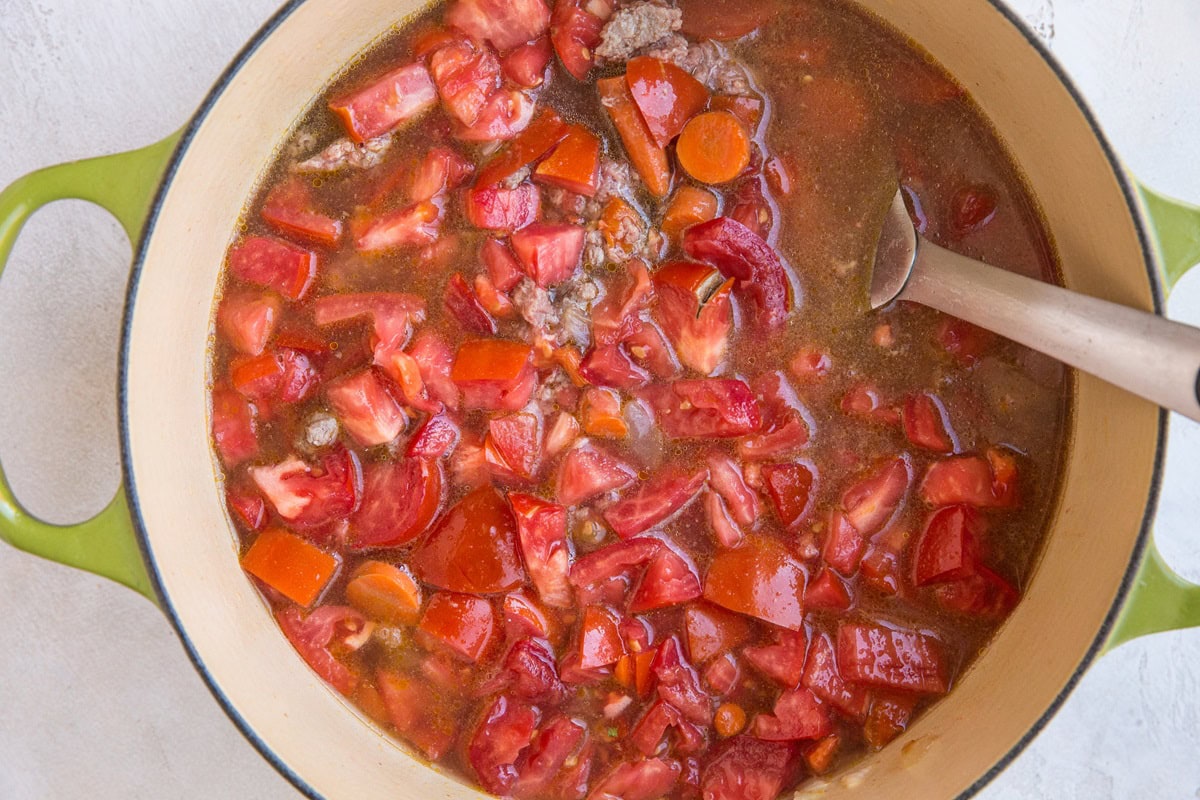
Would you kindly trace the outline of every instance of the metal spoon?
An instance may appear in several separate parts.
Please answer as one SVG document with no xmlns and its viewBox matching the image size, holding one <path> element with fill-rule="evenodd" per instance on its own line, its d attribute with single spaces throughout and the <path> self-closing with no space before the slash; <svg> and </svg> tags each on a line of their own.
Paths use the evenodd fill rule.
<svg viewBox="0 0 1200 800">
<path fill-rule="evenodd" d="M 899 299 L 929 306 L 987 329 L 1046 354 L 1186 417 L 1200 421 L 1200 330 L 1155 315 L 1091 297 L 1000 269 L 952 252 L 927 241 L 916 232 L 905 205 L 902 193 L 898 191 L 886 214 L 875 257 L 870 296 L 871 309 L 877 309 Z"/>
</svg>

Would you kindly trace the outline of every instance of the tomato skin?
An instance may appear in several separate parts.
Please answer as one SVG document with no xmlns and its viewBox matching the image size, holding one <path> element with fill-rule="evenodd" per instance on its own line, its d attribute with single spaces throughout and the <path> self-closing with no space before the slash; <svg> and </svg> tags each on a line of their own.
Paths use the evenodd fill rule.
<svg viewBox="0 0 1200 800">
<path fill-rule="evenodd" d="M 494 488 L 487 486 L 472 492 L 449 509 L 439 524 L 411 555 L 410 564 L 417 576 L 425 582 L 449 591 L 474 594 L 491 594 L 512 590 L 523 582 L 525 575 L 518 553 L 516 523 L 509 505 Z"/>
<path fill-rule="evenodd" d="M 621 798 L 621 800 L 653 800 L 667 795 L 676 784 L 682 771 L 681 765 L 675 760 L 655 758 L 645 760 L 620 762 L 596 782 L 588 798 L 599 800 L 606 798 Z"/>
<path fill-rule="evenodd" d="M 852 603 L 851 597 L 844 583 L 829 569 L 822 569 L 806 587 L 805 598 L 806 607 L 810 609 L 831 609 L 843 611 L 849 609 Z"/>
<path fill-rule="evenodd" d="M 682 655 L 682 648 L 676 636 L 668 637 L 659 647 L 651 666 L 657 680 L 657 692 L 659 697 L 677 709 L 685 719 L 699 725 L 708 725 L 712 723 L 715 706 L 713 699 L 702 690 L 698 674 Z"/>
<path fill-rule="evenodd" d="M 656 295 L 655 317 L 676 350 L 682 363 L 706 376 L 712 374 L 724 360 L 732 327 L 732 306 L 730 298 L 734 283 L 732 279 L 721 283 L 719 271 L 707 265 L 690 262 L 676 262 L 657 269 L 653 277 Z M 707 295 L 714 283 L 717 289 Z"/>
<path fill-rule="evenodd" d="M 997 213 L 997 202 L 994 190 L 989 187 L 980 185 L 968 185 L 957 191 L 950 203 L 950 227 L 955 236 L 962 237 L 981 229 L 990 223 Z"/>
<path fill-rule="evenodd" d="M 629 612 L 641 613 L 687 602 L 699 598 L 702 593 L 700 581 L 695 569 L 685 558 L 665 545 L 649 564 L 629 604 Z"/>
<path fill-rule="evenodd" d="M 793 291 L 788 275 L 788 271 L 778 253 L 759 235 L 740 222 L 730 217 L 719 217 L 708 222 L 698 224 L 688 228 L 683 237 L 683 246 L 688 255 L 694 259 L 713 264 L 728 278 L 736 279 L 735 292 L 745 297 L 754 312 L 755 324 L 766 330 L 776 330 L 784 325 L 794 304 Z"/>
<path fill-rule="evenodd" d="M 551 23 L 551 37 L 555 51 L 566 70 L 576 79 L 582 81 L 586 79 L 595 62 L 594 52 L 601 42 L 601 29 L 614 10 L 614 0 L 559 0 L 555 5 Z M 590 13 L 593 9 L 599 10 L 600 14 Z"/>
<path fill-rule="evenodd" d="M 511 239 L 512 247 L 525 272 L 542 288 L 550 288 L 570 278 L 580 266 L 584 243 L 585 231 L 580 225 L 534 223 L 514 233 Z"/>
<path fill-rule="evenodd" d="M 800 561 L 781 543 L 774 539 L 755 535 L 738 548 L 720 551 L 714 556 L 705 579 L 704 598 L 720 606 L 795 631 L 801 630 L 803 623 L 803 594 L 806 576 Z"/>
<path fill-rule="evenodd" d="M 476 187 L 468 192 L 465 209 L 468 220 L 476 227 L 487 230 L 510 232 L 520 230 L 535 222 L 541 214 L 541 199 L 539 190 L 531 183 L 523 183 L 512 189 L 491 186 Z"/>
<path fill-rule="evenodd" d="M 714 752 L 703 771 L 700 786 L 704 800 L 764 800 L 778 797 L 788 782 L 794 778 L 799 759 L 798 749 L 793 742 L 773 742 L 755 738 L 749 735 L 739 735 L 729 739 Z"/>
<path fill-rule="evenodd" d="M 461 325 L 463 329 L 474 334 L 493 335 L 497 332 L 497 322 L 484 306 L 479 296 L 466 282 L 461 273 L 455 273 L 448 282 L 444 297 L 445 308 Z"/>
<path fill-rule="evenodd" d="M 834 512 L 831 516 L 822 549 L 822 557 L 826 564 L 846 577 L 852 576 L 858 569 L 866 547 L 865 540 L 841 512 Z"/>
<path fill-rule="evenodd" d="M 461 432 L 456 424 L 447 416 L 440 412 L 429 417 L 418 427 L 408 445 L 406 453 L 407 457 L 431 460 L 437 460 L 453 452 L 461 437 Z"/>
<path fill-rule="evenodd" d="M 882 464 L 879 468 L 850 487 L 842 496 L 842 503 L 845 519 L 862 537 L 870 537 L 884 528 L 893 516 L 906 495 L 911 478 L 911 467 L 907 457 L 901 456 Z M 854 570 L 842 570 L 843 574 L 848 575 Z"/>
<path fill-rule="evenodd" d="M 445 147 L 434 147 L 428 152 L 417 173 L 413 176 L 409 191 L 409 197 L 414 202 L 430 201 L 461 185 L 474 171 L 474 164 L 452 149 Z"/>
<path fill-rule="evenodd" d="M 301 176 L 293 176 L 275 186 L 268 195 L 261 210 L 261 216 L 269 224 L 283 234 L 297 236 L 316 244 L 335 245 L 341 238 L 343 225 L 341 221 L 322 214 L 316 211 L 309 184 Z"/>
<path fill-rule="evenodd" d="M 539 112 L 525 129 L 481 168 L 475 186 L 479 188 L 495 187 L 543 157 L 568 134 L 568 126 L 552 108 L 546 108 Z"/>
<path fill-rule="evenodd" d="M 228 342 L 240 352 L 252 356 L 261 355 L 271 338 L 282 311 L 282 304 L 278 298 L 268 293 L 243 292 L 226 294 L 222 299 L 217 314 L 218 328 Z"/>
<path fill-rule="evenodd" d="M 469 662 L 478 662 L 492 643 L 496 628 L 494 611 L 487 600 L 475 596 L 451 592 L 439 592 L 432 597 L 427 605 L 417 629 L 417 637 L 429 648 L 442 648 Z"/>
<path fill-rule="evenodd" d="M 512 795 L 523 800 L 545 797 L 557 797 L 561 800 L 582 800 L 590 773 L 591 756 L 588 730 L 583 723 L 562 714 L 541 725 L 526 752 L 520 775 L 511 790 Z M 580 764 L 573 770 L 567 769 L 564 764 L 574 755 Z M 571 771 L 577 771 L 583 769 L 581 781 L 577 772 L 573 777 Z M 558 785 L 551 791 L 551 783 L 559 779 Z"/>
<path fill-rule="evenodd" d="M 516 764 L 521 754 L 529 745 L 540 718 L 539 711 L 525 703 L 501 694 L 493 701 L 480 722 L 467 748 L 468 758 L 482 786 L 488 791 L 500 795 L 507 794 L 518 777 Z"/>
<path fill-rule="evenodd" d="M 432 54 L 429 59 L 429 70 L 443 103 L 450 114 L 466 126 L 474 125 L 484 104 L 500 84 L 500 61 L 487 47 L 478 47 L 468 38 L 449 43 Z"/>
<path fill-rule="evenodd" d="M 848 683 L 842 678 L 843 672 L 839 668 L 840 657 L 835 654 L 834 645 L 826 634 L 821 633 L 814 636 L 810 646 L 801 681 L 802 685 L 852 719 L 859 721 L 864 721 L 868 713 L 871 700 L 870 693 L 863 687 Z"/>
</svg>

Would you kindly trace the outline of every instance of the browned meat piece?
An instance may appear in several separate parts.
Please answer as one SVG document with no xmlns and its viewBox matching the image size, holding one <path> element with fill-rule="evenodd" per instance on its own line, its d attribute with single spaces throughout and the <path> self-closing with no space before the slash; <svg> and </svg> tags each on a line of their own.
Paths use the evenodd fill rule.
<svg viewBox="0 0 1200 800">
<path fill-rule="evenodd" d="M 293 169 L 298 172 L 332 172 L 346 168 L 365 169 L 375 166 L 381 162 L 384 155 L 393 143 L 389 134 L 367 141 L 360 145 L 347 138 L 337 140 L 315 155 L 294 165 Z"/>
<path fill-rule="evenodd" d="M 682 11 L 656 2 L 637 2 L 616 12 L 601 31 L 602 41 L 596 52 L 598 58 L 610 61 L 626 61 L 639 50 L 655 43 L 679 29 L 682 24 Z"/>
</svg>

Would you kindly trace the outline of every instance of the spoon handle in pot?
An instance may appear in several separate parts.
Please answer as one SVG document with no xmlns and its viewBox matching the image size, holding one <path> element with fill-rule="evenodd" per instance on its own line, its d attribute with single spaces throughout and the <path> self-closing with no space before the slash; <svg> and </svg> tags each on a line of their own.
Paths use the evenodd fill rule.
<svg viewBox="0 0 1200 800">
<path fill-rule="evenodd" d="M 1200 375 L 1200 329 L 1167 320 L 1159 316 L 1088 296 L 999 269 L 952 252 L 921 239 L 912 274 L 899 298 L 933 307 L 1000 334 L 1194 420 L 1200 421 L 1200 401 L 1197 394 Z"/>
</svg>

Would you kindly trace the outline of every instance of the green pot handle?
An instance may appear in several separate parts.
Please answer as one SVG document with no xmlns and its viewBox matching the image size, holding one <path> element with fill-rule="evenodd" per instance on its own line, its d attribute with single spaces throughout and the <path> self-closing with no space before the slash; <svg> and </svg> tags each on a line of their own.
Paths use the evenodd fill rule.
<svg viewBox="0 0 1200 800">
<path fill-rule="evenodd" d="M 1127 600 L 1105 646 L 1106 652 L 1132 639 L 1152 633 L 1200 626 L 1200 586 L 1185 581 L 1166 564 L 1151 537 Z M 1139 184 L 1138 189 L 1144 209 L 1152 224 L 1162 258 L 1164 287 L 1169 292 L 1183 275 L 1200 261 L 1200 207 L 1174 200 Z"/>
<path fill-rule="evenodd" d="M 45 168 L 19 179 L 0 194 L 0 274 L 27 219 L 42 206 L 59 199 L 81 199 L 93 202 L 113 214 L 134 244 L 139 240 L 150 203 L 179 137 L 177 133 L 162 141 L 139 150 Z M 0 538 L 21 550 L 115 580 L 158 602 L 137 540 L 124 491 L 120 489 L 110 504 L 94 518 L 76 525 L 61 526 L 48 524 L 32 516 L 18 503 L 0 465 Z"/>
</svg>

